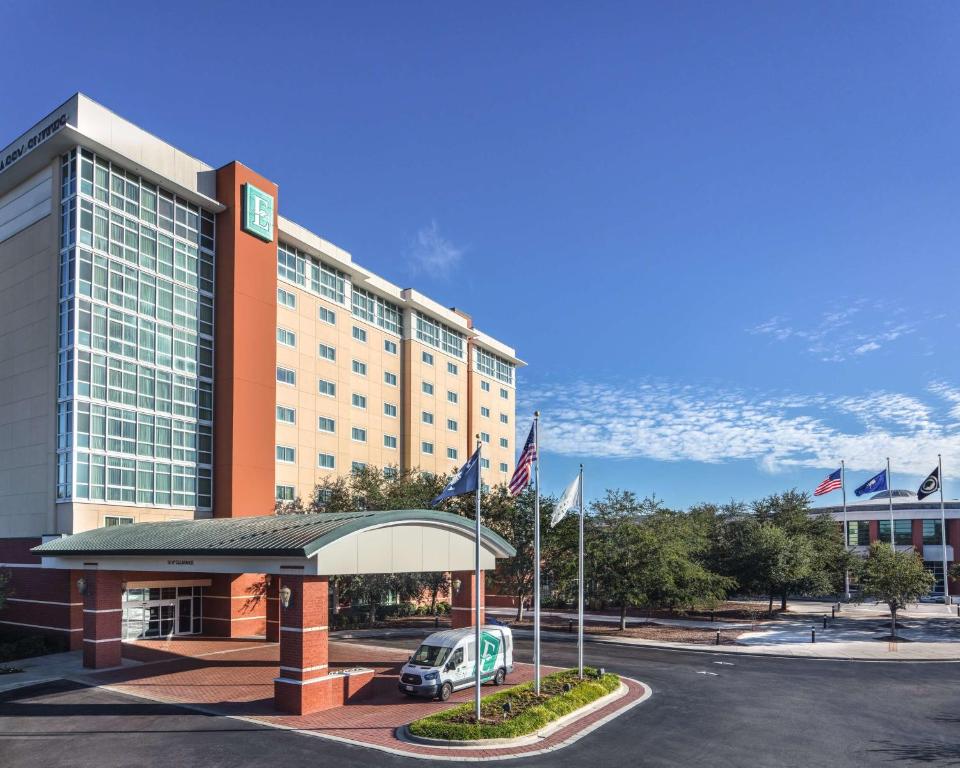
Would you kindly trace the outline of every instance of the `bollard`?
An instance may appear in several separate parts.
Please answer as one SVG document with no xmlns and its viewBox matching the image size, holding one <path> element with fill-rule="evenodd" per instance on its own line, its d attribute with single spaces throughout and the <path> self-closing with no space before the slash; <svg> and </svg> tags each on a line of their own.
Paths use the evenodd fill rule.
<svg viewBox="0 0 960 768">
<path fill-rule="evenodd" d="M 827 627 L 827 619 L 825 615 L 823 618 L 823 629 L 826 629 Z"/>
<path fill-rule="evenodd" d="M 568 622 L 568 633 L 572 633 L 573 631 L 573 621 L 571 620 L 569 621 Z"/>
<path fill-rule="evenodd" d="M 720 630 L 716 631 L 715 643 L 716 645 L 720 645 Z"/>
<path fill-rule="evenodd" d="M 816 632 L 815 628 L 811 628 L 811 643 L 816 643 Z"/>
<path fill-rule="evenodd" d="M 831 612 L 831 620 L 835 620 L 836 616 L 836 608 L 834 607 L 832 607 Z"/>
<path fill-rule="evenodd" d="M 435 628 L 438 628 L 439 626 L 439 616 L 435 616 Z"/>
<path fill-rule="evenodd" d="M 715 611 L 711 610 L 711 622 L 715 622 Z"/>
</svg>

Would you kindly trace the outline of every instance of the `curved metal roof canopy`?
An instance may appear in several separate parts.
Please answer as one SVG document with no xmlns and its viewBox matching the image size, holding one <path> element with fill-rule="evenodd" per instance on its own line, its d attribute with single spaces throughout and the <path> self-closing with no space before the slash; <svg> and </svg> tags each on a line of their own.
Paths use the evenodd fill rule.
<svg viewBox="0 0 960 768">
<path fill-rule="evenodd" d="M 456 515 L 430 510 L 399 510 L 343 513 L 228 518 L 131 524 L 91 530 L 48 541 L 30 550 L 44 558 L 44 567 L 73 568 L 95 567 L 114 570 L 294 573 L 309 575 L 414 572 L 468 569 L 474 567 L 474 521 Z M 491 530 L 481 526 L 481 568 L 493 568 L 496 559 L 516 555 L 513 546 Z"/>
</svg>

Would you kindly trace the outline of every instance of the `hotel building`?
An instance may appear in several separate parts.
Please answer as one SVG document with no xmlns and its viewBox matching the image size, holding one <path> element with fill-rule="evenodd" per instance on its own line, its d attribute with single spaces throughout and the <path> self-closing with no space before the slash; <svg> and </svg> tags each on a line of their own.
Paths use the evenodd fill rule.
<svg viewBox="0 0 960 768">
<path fill-rule="evenodd" d="M 0 151 L 0 566 L 13 573 L 13 594 L 0 615 L 0 624 L 67 634 L 73 648 L 81 646 L 84 598 L 77 592 L 77 571 L 46 569 L 32 547 L 72 534 L 126 524 L 271 515 L 276 500 L 308 499 L 319 480 L 366 466 L 444 474 L 464 462 L 482 436 L 484 484 L 507 482 L 514 468 L 516 368 L 522 364 L 511 347 L 477 329 L 470 314 L 443 306 L 414 289 L 402 289 L 353 261 L 349 253 L 281 215 L 279 185 L 237 162 L 210 167 L 78 93 Z M 268 629 L 267 611 L 249 596 L 256 574 L 196 573 L 188 569 L 173 576 L 152 570 L 124 574 L 123 637 L 188 633 L 252 636 Z"/>
</svg>

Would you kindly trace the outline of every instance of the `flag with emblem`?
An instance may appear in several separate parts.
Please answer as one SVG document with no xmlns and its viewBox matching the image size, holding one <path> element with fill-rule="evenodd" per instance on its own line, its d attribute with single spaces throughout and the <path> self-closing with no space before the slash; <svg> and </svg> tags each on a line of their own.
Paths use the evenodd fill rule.
<svg viewBox="0 0 960 768">
<path fill-rule="evenodd" d="M 887 470 L 883 470 L 867 481 L 855 490 L 855 495 L 859 497 L 865 494 L 888 490 L 887 474 Z"/>
<path fill-rule="evenodd" d="M 918 500 L 922 500 L 940 490 L 940 481 L 939 466 L 932 470 L 921 484 L 917 492 Z"/>
</svg>

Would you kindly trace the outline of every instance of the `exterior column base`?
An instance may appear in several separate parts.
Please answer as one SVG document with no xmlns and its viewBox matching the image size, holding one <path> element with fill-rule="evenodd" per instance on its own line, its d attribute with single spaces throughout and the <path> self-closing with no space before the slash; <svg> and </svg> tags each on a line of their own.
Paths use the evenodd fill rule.
<svg viewBox="0 0 960 768">
<path fill-rule="evenodd" d="M 303 715 L 343 705 L 367 697 L 371 691 L 374 669 L 358 669 L 300 681 L 284 677 L 274 679 L 274 705 L 277 710 L 288 714 Z"/>
<path fill-rule="evenodd" d="M 83 645 L 83 664 L 84 668 L 99 669 L 122 666 L 122 640 L 118 638 L 114 640 L 105 640 L 95 641 L 84 638 Z"/>
</svg>

